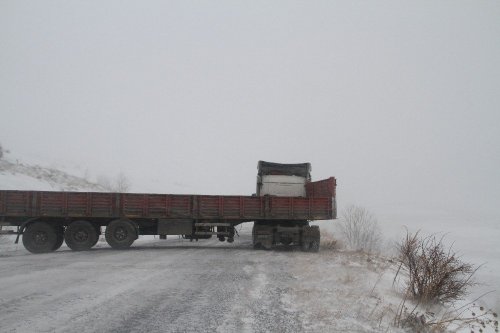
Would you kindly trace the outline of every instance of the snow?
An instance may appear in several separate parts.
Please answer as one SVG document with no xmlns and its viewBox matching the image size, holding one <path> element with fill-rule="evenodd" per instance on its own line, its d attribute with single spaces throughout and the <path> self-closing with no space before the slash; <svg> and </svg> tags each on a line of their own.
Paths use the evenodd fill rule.
<svg viewBox="0 0 500 333">
<path fill-rule="evenodd" d="M 44 167 L 37 164 L 31 164 L 17 160 L 15 162 L 3 158 L 0 162 L 0 189 L 7 190 L 25 190 L 66 191 L 102 191 L 105 189 L 98 184 L 93 183 L 88 180 L 78 177 L 72 175 L 53 167 Z"/>
<path fill-rule="evenodd" d="M 129 332 L 141 331 L 156 332 L 321 332 L 344 331 L 371 332 L 398 332 L 389 325 L 399 298 L 390 286 L 390 272 L 386 260 L 373 258 L 369 263 L 365 254 L 325 250 L 317 254 L 281 249 L 274 251 L 253 251 L 251 245 L 251 224 L 240 229 L 240 237 L 234 244 L 222 243 L 215 239 L 191 243 L 173 236 L 166 240 L 152 239 L 140 239 L 127 251 L 113 251 L 101 240 L 95 249 L 87 252 L 73 252 L 65 246 L 53 253 L 37 255 L 30 254 L 20 246 L 16 248 L 11 243 L 1 242 L 0 284 L 7 287 L 0 292 L 2 331 L 13 332 L 49 331 L 54 332 L 108 332 L 112 331 Z"/>
</svg>

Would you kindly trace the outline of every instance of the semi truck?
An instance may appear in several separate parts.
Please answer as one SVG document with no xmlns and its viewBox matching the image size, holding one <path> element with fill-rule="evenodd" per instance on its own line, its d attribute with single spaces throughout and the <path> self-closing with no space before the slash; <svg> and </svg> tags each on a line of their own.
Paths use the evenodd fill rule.
<svg viewBox="0 0 500 333">
<path fill-rule="evenodd" d="M 126 249 L 141 235 L 157 235 L 164 240 L 169 235 L 178 235 L 190 240 L 208 239 L 215 235 L 220 241 L 233 242 L 236 231 L 235 227 L 245 222 L 253 222 L 252 241 L 254 248 L 271 249 L 279 244 L 300 246 L 303 251 L 318 252 L 320 243 L 320 231 L 318 225 L 310 225 L 310 221 L 335 219 L 337 215 L 336 198 L 336 179 L 332 177 L 318 181 L 311 181 L 311 163 L 287 164 L 259 161 L 256 193 L 246 196 L 224 195 L 202 195 L 135 193 L 75 192 L 0 190 L 0 225 L 16 226 L 16 244 L 21 236 L 24 248 L 33 253 L 46 253 L 59 249 L 64 241 L 70 249 L 77 251 L 89 250 L 96 244 L 103 231 L 107 242 L 113 249 Z"/>
</svg>

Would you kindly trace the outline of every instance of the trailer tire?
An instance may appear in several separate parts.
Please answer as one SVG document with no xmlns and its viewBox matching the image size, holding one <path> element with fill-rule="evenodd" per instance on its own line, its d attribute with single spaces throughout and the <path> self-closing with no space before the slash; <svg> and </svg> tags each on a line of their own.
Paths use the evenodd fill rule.
<svg viewBox="0 0 500 333">
<path fill-rule="evenodd" d="M 101 236 L 97 235 L 96 240 L 94 242 L 91 247 L 93 247 L 98 243 L 99 239 L 99 237 Z"/>
<path fill-rule="evenodd" d="M 101 234 L 101 227 L 99 226 L 94 225 L 94 226 L 96 230 L 96 234 L 97 236 L 94 243 L 92 245 L 93 248 L 98 242 Z"/>
<path fill-rule="evenodd" d="M 78 220 L 69 224 L 65 231 L 64 236 L 66 243 L 68 247 L 75 251 L 81 251 L 90 250 L 94 246 L 97 241 L 97 233 L 96 229 L 90 222 L 82 220 Z"/>
<path fill-rule="evenodd" d="M 138 237 L 137 232 L 135 225 L 131 221 L 127 220 L 122 220 L 118 219 L 110 222 L 106 228 L 105 235 L 106 241 L 112 248 L 117 249 L 122 249 L 129 248 L 132 244 Z"/>
<path fill-rule="evenodd" d="M 29 252 L 34 253 L 46 253 L 54 251 L 58 241 L 56 230 L 55 231 L 54 227 L 45 222 L 38 221 L 28 224 L 23 234 L 22 241 L 24 246 Z"/>
<path fill-rule="evenodd" d="M 57 237 L 57 240 L 55 244 L 54 243 L 53 251 L 54 251 L 60 248 L 62 245 L 64 241 L 64 232 L 65 230 L 63 226 L 57 226 L 53 229 L 55 229 Z"/>
</svg>

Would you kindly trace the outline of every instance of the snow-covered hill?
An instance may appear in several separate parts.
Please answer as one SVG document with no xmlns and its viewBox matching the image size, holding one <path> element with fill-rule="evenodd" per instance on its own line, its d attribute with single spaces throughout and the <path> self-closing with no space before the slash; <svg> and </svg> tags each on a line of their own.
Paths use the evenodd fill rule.
<svg viewBox="0 0 500 333">
<path fill-rule="evenodd" d="M 11 161 L 7 159 L 0 159 L 0 189 L 7 190 L 44 190 L 67 191 L 105 191 L 104 187 L 81 177 L 75 176 L 63 171 L 53 168 L 41 166 L 37 164 L 24 163 L 19 161 Z"/>
</svg>

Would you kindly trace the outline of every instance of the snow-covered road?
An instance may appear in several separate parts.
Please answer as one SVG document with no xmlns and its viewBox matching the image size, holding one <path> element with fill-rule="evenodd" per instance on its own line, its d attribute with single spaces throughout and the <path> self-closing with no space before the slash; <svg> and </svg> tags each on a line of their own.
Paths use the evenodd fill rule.
<svg viewBox="0 0 500 333">
<path fill-rule="evenodd" d="M 293 332 L 364 332 L 385 331 L 392 315 L 388 305 L 397 301 L 396 295 L 387 295 L 389 289 L 385 284 L 389 282 L 387 264 L 377 259 L 368 261 L 365 255 L 324 250 L 318 254 L 282 250 L 272 251 L 256 251 L 251 248 L 251 235 L 245 228 L 233 244 L 219 243 L 217 239 L 193 242 L 173 238 L 166 240 L 152 239 L 138 240 L 130 250 L 116 252 L 101 241 L 94 250 L 86 252 L 74 252 L 63 246 L 59 251 L 49 254 L 33 255 L 22 249 L 22 245 L 15 247 L 4 237 L 0 245 L 0 331 L 5 332 Z"/>
</svg>

